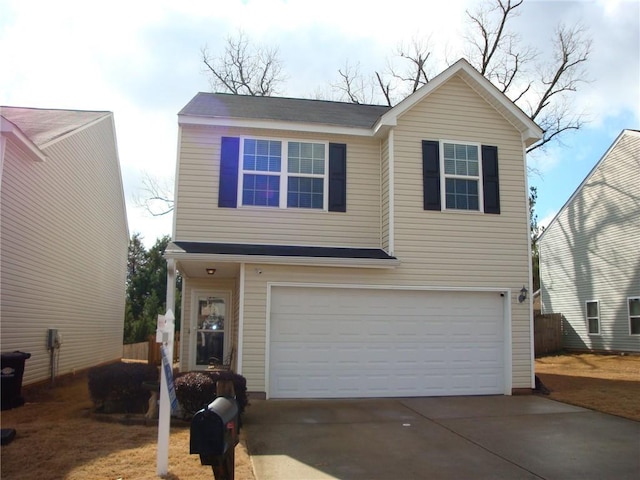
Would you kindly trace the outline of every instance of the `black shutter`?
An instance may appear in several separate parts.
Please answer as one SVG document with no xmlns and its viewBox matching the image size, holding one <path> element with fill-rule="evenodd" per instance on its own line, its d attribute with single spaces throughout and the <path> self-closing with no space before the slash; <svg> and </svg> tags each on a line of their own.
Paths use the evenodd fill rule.
<svg viewBox="0 0 640 480">
<path fill-rule="evenodd" d="M 329 192 L 328 205 L 328 210 L 336 212 L 346 212 L 346 144 L 339 144 L 329 143 L 329 166 L 328 179 L 329 183 L 328 188 Z"/>
<path fill-rule="evenodd" d="M 441 210 L 440 176 L 439 141 L 434 141 L 422 140 L 422 146 L 423 168 L 423 201 L 425 210 Z"/>
<path fill-rule="evenodd" d="M 482 158 L 484 205 L 484 212 L 491 214 L 500 214 L 499 182 L 498 167 L 498 149 L 494 146 L 488 146 L 482 145 Z"/>
<path fill-rule="evenodd" d="M 221 151 L 218 207 L 237 208 L 238 171 L 239 161 L 239 145 L 240 139 L 236 137 L 222 137 L 221 142 Z"/>
</svg>

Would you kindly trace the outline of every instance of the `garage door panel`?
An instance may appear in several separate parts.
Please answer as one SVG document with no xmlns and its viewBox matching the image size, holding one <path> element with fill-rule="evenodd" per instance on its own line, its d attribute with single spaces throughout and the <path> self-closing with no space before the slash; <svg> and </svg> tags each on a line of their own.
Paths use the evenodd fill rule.
<svg viewBox="0 0 640 480">
<path fill-rule="evenodd" d="M 288 398 L 300 397 L 401 396 L 479 394 L 504 393 L 504 339 L 503 300 L 498 293 L 401 291 L 391 290 L 273 287 L 271 301 L 269 394 L 273 397 Z"/>
</svg>

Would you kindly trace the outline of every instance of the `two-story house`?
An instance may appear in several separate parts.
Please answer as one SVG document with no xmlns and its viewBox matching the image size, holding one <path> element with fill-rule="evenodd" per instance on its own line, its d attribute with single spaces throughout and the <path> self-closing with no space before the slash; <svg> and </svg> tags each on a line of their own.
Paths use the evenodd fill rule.
<svg viewBox="0 0 640 480">
<path fill-rule="evenodd" d="M 318 397 L 360 397 L 504 394 L 533 387 L 532 316 L 530 301 L 521 297 L 523 286 L 530 290 L 530 259 L 525 148 L 541 138 L 541 129 L 470 65 L 462 59 L 393 108 L 315 100 L 198 93 L 180 112 L 173 240 L 166 252 L 171 283 L 176 267 L 183 276 L 181 370 L 202 369 L 230 358 L 235 370 L 246 377 L 249 391 L 271 398 Z"/>
</svg>

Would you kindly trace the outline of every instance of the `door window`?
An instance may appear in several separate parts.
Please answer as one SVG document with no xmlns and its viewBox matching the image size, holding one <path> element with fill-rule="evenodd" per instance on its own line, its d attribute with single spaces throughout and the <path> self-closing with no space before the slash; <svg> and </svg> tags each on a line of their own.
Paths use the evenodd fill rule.
<svg viewBox="0 0 640 480">
<path fill-rule="evenodd" d="M 224 360 L 226 304 L 224 297 L 212 296 L 198 297 L 196 345 L 196 366 L 222 365 Z"/>
</svg>

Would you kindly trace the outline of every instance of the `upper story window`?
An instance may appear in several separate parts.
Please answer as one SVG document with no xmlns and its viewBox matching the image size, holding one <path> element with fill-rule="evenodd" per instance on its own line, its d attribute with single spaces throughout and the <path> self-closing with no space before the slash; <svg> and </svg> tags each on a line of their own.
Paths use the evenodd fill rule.
<svg viewBox="0 0 640 480">
<path fill-rule="evenodd" d="M 243 138 L 241 144 L 241 173 L 238 177 L 241 206 L 259 206 L 283 208 L 299 208 L 326 209 L 327 187 L 326 175 L 328 158 L 327 153 L 328 148 L 325 143 L 247 138 Z"/>
<path fill-rule="evenodd" d="M 640 335 L 640 297 L 629 297 L 628 300 L 628 307 L 630 327 L 630 333 L 633 335 Z"/>
<path fill-rule="evenodd" d="M 600 324 L 599 305 L 599 301 L 586 301 L 586 316 L 588 331 L 589 334 L 600 335 Z"/>
<path fill-rule="evenodd" d="M 487 214 L 500 214 L 500 190 L 498 156 L 498 147 L 494 146 L 462 141 L 432 140 L 422 140 L 423 182 L 423 206 L 425 210 L 444 211 L 442 210 L 481 212 Z"/>
<path fill-rule="evenodd" d="M 443 158 L 445 209 L 481 211 L 481 170 L 479 158 L 479 146 L 475 144 L 463 144 L 442 142 L 442 160 Z"/>
</svg>

